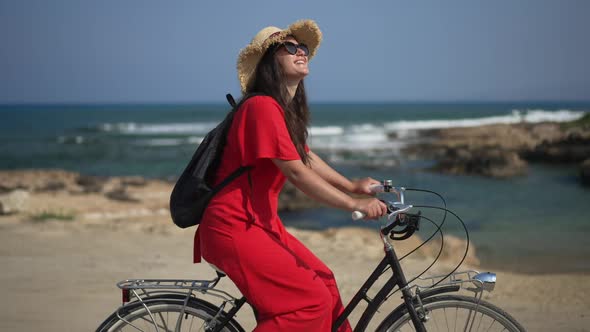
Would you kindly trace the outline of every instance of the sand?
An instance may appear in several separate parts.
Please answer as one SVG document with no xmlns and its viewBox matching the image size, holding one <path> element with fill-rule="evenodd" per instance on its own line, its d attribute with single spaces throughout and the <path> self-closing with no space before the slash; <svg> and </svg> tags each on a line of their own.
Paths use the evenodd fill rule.
<svg viewBox="0 0 590 332">
<path fill-rule="evenodd" d="M 129 187 L 128 194 L 141 202 L 119 201 L 106 198 L 102 193 L 81 194 L 65 190 L 31 193 L 28 212 L 0 217 L 0 283 L 2 290 L 0 301 L 0 331 L 92 331 L 121 304 L 119 289 L 115 287 L 116 282 L 130 278 L 165 278 L 208 279 L 214 276 L 213 270 L 206 264 L 192 264 L 192 243 L 194 229 L 180 230 L 171 223 L 166 208 L 170 187 L 170 183 L 151 181 L 145 185 Z M 590 276 L 569 274 L 524 275 L 503 271 L 494 271 L 499 274 L 496 289 L 483 297 L 514 315 L 529 331 L 590 331 L 590 319 L 587 314 L 590 308 Z M 382 247 L 377 231 L 370 229 L 341 228 L 321 231 L 290 230 L 333 269 L 338 281 L 344 301 L 348 302 L 382 257 Z M 425 251 L 403 262 L 408 276 L 414 275 L 431 262 L 429 254 Z M 392 296 L 374 320 L 373 329 L 399 302 L 399 296 Z M 255 324 L 251 311 L 247 308 L 237 317 L 247 330 L 252 330 Z M 72 220 L 31 220 L 43 212 L 70 215 Z M 437 264 L 432 273 L 444 273 L 453 264 L 452 250 L 448 259 Z M 481 271 L 486 271 L 485 261 L 479 263 L 473 255 L 463 269 L 475 268 Z M 218 287 L 237 295 L 235 288 L 226 277 Z M 406 252 L 417 240 L 399 244 L 399 252 Z M 353 325 L 360 316 L 359 310 L 351 318 Z"/>
</svg>

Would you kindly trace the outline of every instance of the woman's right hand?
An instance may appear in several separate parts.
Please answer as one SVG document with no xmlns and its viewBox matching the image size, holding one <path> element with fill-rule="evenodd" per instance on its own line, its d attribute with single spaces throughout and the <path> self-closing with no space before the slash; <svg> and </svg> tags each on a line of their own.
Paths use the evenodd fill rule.
<svg viewBox="0 0 590 332">
<path fill-rule="evenodd" d="M 364 219 L 376 219 L 386 214 L 387 214 L 387 208 L 386 204 L 379 200 L 375 198 L 357 198 L 355 207 L 353 211 L 359 211 L 366 215 L 365 216 Z"/>
</svg>

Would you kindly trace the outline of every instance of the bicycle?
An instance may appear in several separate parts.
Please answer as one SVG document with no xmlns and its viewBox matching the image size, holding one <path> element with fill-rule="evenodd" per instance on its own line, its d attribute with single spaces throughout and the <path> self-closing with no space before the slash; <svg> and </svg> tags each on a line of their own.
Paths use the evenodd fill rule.
<svg viewBox="0 0 590 332">
<path fill-rule="evenodd" d="M 439 258 L 444 244 L 442 228 L 449 213 L 461 222 L 469 240 L 466 226 L 458 216 L 446 208 L 446 202 L 440 194 L 427 190 L 392 187 L 390 179 L 380 185 L 373 188 L 376 193 L 395 195 L 397 201 L 384 201 L 388 207 L 389 214 L 379 233 L 384 246 L 384 257 L 350 301 L 333 325 L 332 331 L 336 331 L 364 299 L 368 304 L 354 328 L 354 332 L 365 331 L 379 308 L 396 292 L 401 291 L 403 303 L 389 313 L 375 330 L 381 332 L 404 331 L 481 331 L 525 331 L 524 327 L 505 311 L 482 299 L 483 291 L 493 291 L 497 276 L 491 272 L 480 273 L 475 270 L 456 272 L 467 255 L 468 245 L 462 260 L 451 272 L 445 275 L 422 277 Z M 217 270 L 217 277 L 211 280 L 137 279 L 123 280 L 116 285 L 122 290 L 123 305 L 114 312 L 98 327 L 97 331 L 183 331 L 234 332 L 245 331 L 234 317 L 247 301 L 244 297 L 237 298 L 222 290 L 214 288 L 225 275 Z M 399 262 L 417 250 L 437 234 L 441 235 L 441 247 L 437 257 L 424 271 L 408 282 Z M 419 230 L 421 220 L 427 220 L 435 226 L 436 231 L 419 246 L 399 259 L 390 240 L 395 241 L 405 240 Z M 443 201 L 444 207 L 426 205 L 411 205 L 405 203 L 405 191 L 414 191 L 430 193 L 438 196 Z M 420 212 L 410 213 L 412 209 L 437 209 L 445 213 L 442 222 L 438 224 Z M 371 299 L 367 293 L 381 277 L 390 269 L 392 274 Z M 216 298 L 222 303 L 217 305 L 202 299 L 205 296 Z M 471 297 L 456 293 L 462 289 L 473 292 Z M 358 211 L 353 213 L 353 220 L 365 217 Z"/>
</svg>

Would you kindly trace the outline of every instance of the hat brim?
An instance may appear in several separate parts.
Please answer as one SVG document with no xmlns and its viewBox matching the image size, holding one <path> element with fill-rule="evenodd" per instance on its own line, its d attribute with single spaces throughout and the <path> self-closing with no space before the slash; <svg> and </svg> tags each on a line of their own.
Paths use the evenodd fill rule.
<svg viewBox="0 0 590 332">
<path fill-rule="evenodd" d="M 300 43 L 306 44 L 309 49 L 308 60 L 314 57 L 321 42 L 322 38 L 322 34 L 317 24 L 312 20 L 302 20 L 294 23 L 284 30 L 276 28 L 276 32 L 271 34 L 269 38 L 267 38 L 260 43 L 252 42 L 246 47 L 242 49 L 238 57 L 237 68 L 239 81 L 241 86 L 242 93 L 245 93 L 253 82 L 257 65 L 263 55 L 270 46 L 275 43 L 281 42 L 291 35 Z"/>
</svg>

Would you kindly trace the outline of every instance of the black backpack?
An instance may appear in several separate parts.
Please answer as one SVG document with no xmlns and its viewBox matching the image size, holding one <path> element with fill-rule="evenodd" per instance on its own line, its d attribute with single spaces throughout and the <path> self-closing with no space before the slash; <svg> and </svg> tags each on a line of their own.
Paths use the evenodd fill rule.
<svg viewBox="0 0 590 332">
<path fill-rule="evenodd" d="M 232 181 L 254 166 L 242 166 L 237 169 L 215 187 L 212 186 L 216 172 L 220 164 L 228 133 L 235 113 L 246 99 L 254 96 L 254 94 L 246 96 L 237 105 L 230 93 L 226 97 L 232 108 L 223 121 L 207 134 L 196 150 L 187 166 L 175 184 L 170 199 L 170 211 L 173 222 L 182 229 L 199 224 L 206 207 L 213 196 Z"/>
</svg>

